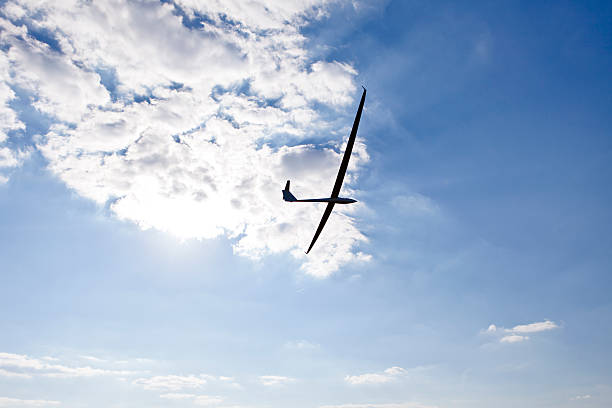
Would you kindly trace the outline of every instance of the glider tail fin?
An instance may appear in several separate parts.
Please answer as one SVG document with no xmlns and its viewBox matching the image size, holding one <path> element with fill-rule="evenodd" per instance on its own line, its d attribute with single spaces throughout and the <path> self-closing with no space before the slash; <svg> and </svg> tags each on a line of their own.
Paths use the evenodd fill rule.
<svg viewBox="0 0 612 408">
<path fill-rule="evenodd" d="M 290 189 L 290 181 L 288 180 L 287 182 L 284 190 L 282 190 L 284 200 L 289 202 L 293 202 L 297 201 L 296 197 L 289 191 Z"/>
</svg>

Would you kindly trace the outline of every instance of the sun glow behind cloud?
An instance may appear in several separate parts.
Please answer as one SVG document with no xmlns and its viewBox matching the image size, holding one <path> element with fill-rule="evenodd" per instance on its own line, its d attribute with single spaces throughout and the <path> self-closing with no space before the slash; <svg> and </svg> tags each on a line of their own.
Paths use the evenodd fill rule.
<svg viewBox="0 0 612 408">
<path fill-rule="evenodd" d="M 349 212 L 333 214 L 315 251 L 307 258 L 302 254 L 323 212 L 315 206 L 290 206 L 282 202 L 279 194 L 286 179 L 291 179 L 299 196 L 328 196 L 341 157 L 339 144 L 348 132 L 356 88 L 354 68 L 345 62 L 312 60 L 299 27 L 325 14 L 329 1 L 289 2 L 201 2 L 184 0 L 173 3 L 155 1 L 86 3 L 68 0 L 60 2 L 6 2 L 2 9 L 2 66 L 3 106 L 0 115 L 8 118 L 2 141 L 24 127 L 8 104 L 16 87 L 29 94 L 34 108 L 54 120 L 47 132 L 36 137 L 35 146 L 49 163 L 48 168 L 77 193 L 109 208 L 120 218 L 137 223 L 142 228 L 154 228 L 184 239 L 206 239 L 224 235 L 235 240 L 235 253 L 254 259 L 270 254 L 288 251 L 303 262 L 302 269 L 313 276 L 325 277 L 354 260 L 370 259 L 355 248 L 366 240 Z M 355 180 L 355 171 L 369 159 L 363 143 L 357 141 L 347 181 Z M 5 165 L 17 166 L 25 153 L 2 147 Z M 336 150 L 303 143 L 314 138 L 337 145 Z M 342 122 L 321 113 L 317 106 L 345 115 Z"/>
</svg>

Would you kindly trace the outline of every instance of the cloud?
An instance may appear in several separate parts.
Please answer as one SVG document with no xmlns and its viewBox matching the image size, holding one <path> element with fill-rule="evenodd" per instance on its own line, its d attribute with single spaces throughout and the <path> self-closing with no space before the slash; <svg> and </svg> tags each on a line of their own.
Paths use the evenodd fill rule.
<svg viewBox="0 0 612 408">
<path fill-rule="evenodd" d="M 498 327 L 494 324 L 492 324 L 486 329 L 480 332 L 491 335 L 497 335 L 501 336 L 499 340 L 502 343 L 517 343 L 529 340 L 531 338 L 523 334 L 530 333 L 530 334 L 555 329 L 561 327 L 556 323 L 546 319 L 545 321 L 515 326 L 509 329 L 501 328 Z"/>
<path fill-rule="evenodd" d="M 570 400 L 584 400 L 592 398 L 590 394 L 586 394 L 584 395 L 580 395 L 570 398 Z"/>
<path fill-rule="evenodd" d="M 33 358 L 25 355 L 6 353 L 0 353 L 0 376 L 24 378 L 31 378 L 35 376 L 41 376 L 55 378 L 89 377 L 98 376 L 128 376 L 137 374 L 137 372 L 124 370 L 111 370 L 98 368 L 94 368 L 89 366 L 71 367 L 63 365 L 49 363 L 42 359 Z"/>
<path fill-rule="evenodd" d="M 24 123 L 19 120 L 17 114 L 10 106 L 10 102 L 16 98 L 15 92 L 9 87 L 10 73 L 10 64 L 6 54 L 0 52 L 0 170 L 6 170 L 9 168 L 14 168 L 20 166 L 27 155 L 22 151 L 10 149 L 3 145 L 7 140 L 11 131 L 21 130 L 25 128 Z M 7 176 L 0 174 L 0 185 L 9 181 Z M 3 28 L 0 24 L 0 32 Z M 0 43 L 2 37 L 0 33 Z"/>
<path fill-rule="evenodd" d="M 429 197 L 416 193 L 411 195 L 400 195 L 393 198 L 391 202 L 396 208 L 406 214 L 414 214 L 418 215 L 427 214 L 432 214 L 438 211 L 438 206 Z"/>
<path fill-rule="evenodd" d="M 544 321 L 523 325 L 518 325 L 512 328 L 507 330 L 508 331 L 516 333 L 533 333 L 555 329 L 560 327 L 556 323 L 548 320 Z"/>
<path fill-rule="evenodd" d="M 218 396 L 217 396 L 198 395 L 200 396 L 195 397 L 194 402 L 195 405 L 204 406 L 216 405 L 221 403 L 222 401 L 223 403 L 223 398 Z"/>
<path fill-rule="evenodd" d="M 169 393 L 160 395 L 160 398 L 174 400 L 191 400 L 195 405 L 202 406 L 210 406 L 217 405 L 223 402 L 224 398 L 219 396 L 198 395 L 194 394 L 180 393 Z"/>
<path fill-rule="evenodd" d="M 166 399 L 177 400 L 191 399 L 196 397 L 196 395 L 194 394 L 180 393 L 168 393 L 160 395 L 160 398 Z"/>
<path fill-rule="evenodd" d="M 306 340 L 298 340 L 296 341 L 290 341 L 286 343 L 285 343 L 284 347 L 288 349 L 297 350 L 312 350 L 319 349 L 321 345 L 314 343 L 312 343 Z"/>
<path fill-rule="evenodd" d="M 199 388 L 207 382 L 204 378 L 191 375 L 190 376 L 169 375 L 165 376 L 156 376 L 148 378 L 139 378 L 134 380 L 133 384 L 142 386 L 144 389 L 151 390 L 159 390 L 178 391 L 184 389 L 195 388 Z"/>
<path fill-rule="evenodd" d="M 47 132 L 37 138 L 35 146 L 48 162 L 48 168 L 76 193 L 110 209 L 118 218 L 138 224 L 143 229 L 154 228 L 184 239 L 206 239 L 223 236 L 233 239 L 235 253 L 255 260 L 272 253 L 290 252 L 302 265 L 301 269 L 312 276 L 325 277 L 351 262 L 371 259 L 357 248 L 366 241 L 348 207 L 333 213 L 314 251 L 307 258 L 303 253 L 324 210 L 318 206 L 286 205 L 279 196 L 286 179 L 291 179 L 300 197 L 328 195 L 341 159 L 341 141 L 347 136 L 356 102 L 355 68 L 344 62 L 313 59 L 299 28 L 326 14 L 331 0 L 239 2 L 180 0 L 173 4 L 156 1 L 54 2 L 7 2 L 3 6 L 0 71 L 5 84 L 22 88 L 32 95 L 32 106 L 53 121 Z M 369 160 L 363 140 L 356 141 L 344 195 L 359 194 L 350 188 L 362 166 Z M 23 128 L 6 102 L 14 96 L 8 90 L 0 100 L 0 116 L 3 100 L 9 129 Z M 47 41 L 30 32 L 25 22 L 49 33 Z M 305 144 L 315 139 L 326 145 Z"/>
<path fill-rule="evenodd" d="M 282 376 L 268 375 L 264 375 L 266 376 L 259 376 L 259 382 L 265 386 L 276 386 L 283 385 L 297 381 L 294 378 Z"/>
<path fill-rule="evenodd" d="M 402 403 L 370 403 L 372 404 L 364 403 L 349 404 L 331 405 L 325 405 L 319 407 L 321 408 L 438 408 L 434 405 L 429 405 L 413 402 L 404 402 Z"/>
<path fill-rule="evenodd" d="M 501 343 L 515 343 L 524 341 L 529 339 L 529 337 L 528 336 L 514 335 L 509 335 L 502 337 L 500 340 Z"/>
<path fill-rule="evenodd" d="M 16 372 L 7 370 L 0 368 L 0 376 L 5 377 L 22 378 L 27 379 L 32 378 L 32 375 L 24 373 Z"/>
<path fill-rule="evenodd" d="M 81 358 L 90 361 L 101 363 L 107 362 L 108 361 L 94 356 L 81 355 L 83 356 L 78 356 Z"/>
<path fill-rule="evenodd" d="M 11 407 L 9 408 L 17 407 L 40 407 L 55 406 L 60 405 L 60 401 L 40 400 L 28 400 L 13 398 L 4 397 L 0 397 L 0 407 Z"/>
<path fill-rule="evenodd" d="M 381 384 L 390 382 L 394 381 L 403 376 L 407 373 L 406 369 L 399 367 L 391 367 L 379 373 L 368 373 L 354 376 L 348 375 L 345 377 L 345 381 L 352 385 L 377 384 Z"/>
</svg>

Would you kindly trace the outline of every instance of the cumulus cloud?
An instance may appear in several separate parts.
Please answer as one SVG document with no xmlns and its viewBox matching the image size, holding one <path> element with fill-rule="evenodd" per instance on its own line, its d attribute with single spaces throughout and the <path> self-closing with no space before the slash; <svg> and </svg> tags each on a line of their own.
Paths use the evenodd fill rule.
<svg viewBox="0 0 612 408">
<path fill-rule="evenodd" d="M 259 376 L 259 380 L 262 385 L 267 386 L 276 386 L 283 385 L 297 381 L 293 378 L 284 376 L 269 375 L 265 375 L 263 376 Z"/>
<path fill-rule="evenodd" d="M 6 54 L 0 52 L 0 170 L 5 170 L 19 166 L 25 157 L 23 152 L 13 150 L 3 145 L 7 140 L 9 132 L 25 128 L 24 123 L 19 120 L 15 111 L 11 108 L 10 103 L 16 97 L 15 93 L 9 85 L 10 81 L 10 64 Z M 8 177 L 0 173 L 0 184 L 4 183 L 8 181 Z M 4 28 L 0 25 L 0 32 Z M 2 34 L 0 34 L 0 41 L 1 43 Z"/>
<path fill-rule="evenodd" d="M 187 376 L 173 375 L 169 375 L 165 376 L 156 376 L 148 378 L 139 378 L 134 380 L 132 384 L 141 386 L 145 389 L 150 390 L 159 390 L 178 391 L 183 389 L 198 388 L 207 383 L 206 379 L 201 376 L 197 376 L 191 375 Z"/>
<path fill-rule="evenodd" d="M 24 355 L 8 353 L 0 353 L 0 376 L 10 377 L 29 378 L 36 376 L 41 376 L 55 378 L 89 377 L 98 376 L 128 376 L 136 374 L 138 372 L 123 370 L 111 370 L 86 366 L 71 367 L 66 365 L 54 364 L 49 363 L 42 359 L 34 358 Z"/>
<path fill-rule="evenodd" d="M 515 326 L 509 329 L 501 328 L 497 327 L 495 324 L 491 324 L 488 328 L 481 332 L 491 335 L 499 335 L 499 341 L 502 343 L 519 343 L 530 339 L 531 337 L 524 335 L 528 333 L 530 334 L 555 329 L 561 327 L 556 323 L 547 319 L 545 321 Z"/>
<path fill-rule="evenodd" d="M 0 397 L 0 407 L 11 407 L 9 408 L 18 407 L 41 407 L 56 406 L 60 405 L 60 401 L 42 400 L 31 400 L 12 398 L 4 397 Z"/>
<path fill-rule="evenodd" d="M 352 385 L 375 384 L 381 384 L 390 382 L 394 381 L 403 376 L 407 373 L 406 369 L 399 367 L 391 367 L 379 373 L 369 373 L 358 375 L 348 375 L 344 378 L 346 382 Z"/>
<path fill-rule="evenodd" d="M 355 69 L 345 62 L 314 60 L 299 28 L 326 14 L 330 0 L 286 1 L 262 0 L 243 2 L 180 0 L 162 3 L 156 0 L 88 2 L 73 0 L 54 2 L 8 0 L 1 9 L 0 68 L 5 89 L 0 86 L 0 113 L 9 129 L 24 128 L 6 102 L 13 98 L 10 87 L 17 86 L 32 94 L 32 106 L 53 121 L 48 131 L 39 137 L 35 146 L 48 161 L 48 168 L 77 193 L 111 209 L 113 213 L 144 228 L 154 228 L 184 238 L 208 239 L 222 235 L 234 240 L 235 253 L 255 260 L 270 253 L 289 252 L 301 262 L 304 273 L 324 278 L 349 262 L 371 259 L 357 247 L 367 239 L 358 229 L 350 208 L 333 213 L 315 249 L 307 258 L 303 253 L 324 209 L 319 206 L 284 205 L 279 194 L 286 179 L 292 179 L 297 193 L 303 196 L 327 196 L 341 158 L 341 142 L 348 132 L 356 102 Z M 368 156 L 363 142 L 357 140 L 347 178 L 346 195 L 357 193 L 349 188 Z M 304 140 L 320 140 L 321 145 L 304 144 Z M 43 39 L 36 30 L 48 33 Z M 318 109 L 325 105 L 325 115 Z"/>
</svg>

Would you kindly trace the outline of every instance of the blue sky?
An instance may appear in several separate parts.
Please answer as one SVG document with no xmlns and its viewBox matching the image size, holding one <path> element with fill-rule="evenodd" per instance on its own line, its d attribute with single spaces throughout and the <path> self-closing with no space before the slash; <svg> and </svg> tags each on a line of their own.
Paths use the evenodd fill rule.
<svg viewBox="0 0 612 408">
<path fill-rule="evenodd" d="M 0 407 L 321 407 L 348 408 L 609 407 L 612 401 L 611 205 L 612 163 L 612 8 L 605 2 L 483 2 L 317 1 L 184 2 L 50 3 L 3 1 L 1 5 L 0 170 Z M 334 214 L 309 258 L 303 255 L 322 212 L 321 206 L 288 206 L 279 193 L 288 177 L 298 197 L 328 195 L 360 95 L 360 83 L 369 88 L 345 195 L 355 197 L 360 203 Z"/>
</svg>

